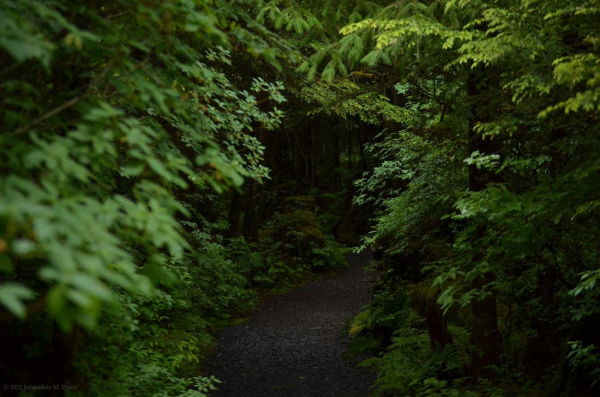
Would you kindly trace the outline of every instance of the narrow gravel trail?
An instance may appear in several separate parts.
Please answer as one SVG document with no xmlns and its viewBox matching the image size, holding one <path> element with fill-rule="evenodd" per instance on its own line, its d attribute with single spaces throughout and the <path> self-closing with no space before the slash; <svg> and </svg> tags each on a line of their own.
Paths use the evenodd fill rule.
<svg viewBox="0 0 600 397">
<path fill-rule="evenodd" d="M 206 373 L 213 374 L 222 381 L 217 392 L 210 394 L 216 397 L 369 397 L 369 386 L 374 383 L 374 376 L 365 368 L 356 368 L 357 361 L 349 362 L 342 358 L 347 349 L 348 339 L 344 334 L 344 325 L 347 319 L 356 314 L 369 300 L 368 289 L 374 276 L 363 273 L 363 267 L 372 260 L 372 253 L 366 251 L 359 254 L 348 254 L 349 267 L 339 275 L 328 277 L 302 287 L 288 294 L 276 297 L 260 305 L 252 314 L 249 322 L 223 330 L 217 337 L 217 349 L 213 356 L 206 361 L 204 367 Z"/>
</svg>

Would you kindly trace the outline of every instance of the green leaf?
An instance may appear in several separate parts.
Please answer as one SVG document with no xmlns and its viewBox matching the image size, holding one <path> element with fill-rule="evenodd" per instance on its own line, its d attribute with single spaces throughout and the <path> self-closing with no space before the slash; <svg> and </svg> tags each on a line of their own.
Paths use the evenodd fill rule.
<svg viewBox="0 0 600 397">
<path fill-rule="evenodd" d="M 20 284 L 12 283 L 5 283 L 0 285 L 0 303 L 13 314 L 20 319 L 24 319 L 26 316 L 26 308 L 23 302 L 25 300 L 29 300 L 35 296 L 34 292 L 30 289 Z"/>
</svg>

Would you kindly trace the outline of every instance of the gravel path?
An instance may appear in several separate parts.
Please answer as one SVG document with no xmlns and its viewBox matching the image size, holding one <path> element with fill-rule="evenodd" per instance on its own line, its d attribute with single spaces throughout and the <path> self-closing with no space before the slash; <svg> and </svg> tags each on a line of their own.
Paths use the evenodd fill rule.
<svg viewBox="0 0 600 397">
<path fill-rule="evenodd" d="M 249 322 L 223 330 L 217 337 L 217 348 L 215 354 L 205 362 L 204 368 L 207 373 L 215 376 L 222 381 L 217 392 L 211 393 L 210 397 L 368 397 L 370 385 L 374 383 L 374 377 L 368 369 L 356 368 L 357 361 L 349 362 L 343 358 L 349 340 L 344 334 L 344 323 L 369 301 L 368 289 L 374 276 L 365 274 L 361 269 L 373 259 L 370 251 L 357 254 L 348 254 L 349 268 L 338 275 L 325 278 L 302 287 L 288 294 L 276 297 L 260 305 L 252 314 Z"/>
</svg>

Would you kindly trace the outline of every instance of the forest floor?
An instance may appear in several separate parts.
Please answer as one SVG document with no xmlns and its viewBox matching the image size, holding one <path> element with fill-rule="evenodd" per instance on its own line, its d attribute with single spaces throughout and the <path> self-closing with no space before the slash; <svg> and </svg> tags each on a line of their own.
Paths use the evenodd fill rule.
<svg viewBox="0 0 600 397">
<path fill-rule="evenodd" d="M 228 328 L 217 334 L 217 351 L 205 362 L 204 370 L 223 382 L 211 396 L 222 397 L 273 397 L 277 396 L 296 397 L 367 397 L 375 378 L 368 369 L 356 367 L 360 359 L 344 359 L 349 340 L 344 328 L 345 322 L 369 302 L 368 288 L 373 284 L 373 275 L 364 273 L 363 268 L 373 259 L 370 250 L 357 254 L 347 254 L 349 267 L 340 273 L 303 286 L 287 294 L 274 297 L 258 306 L 246 323 Z"/>
</svg>

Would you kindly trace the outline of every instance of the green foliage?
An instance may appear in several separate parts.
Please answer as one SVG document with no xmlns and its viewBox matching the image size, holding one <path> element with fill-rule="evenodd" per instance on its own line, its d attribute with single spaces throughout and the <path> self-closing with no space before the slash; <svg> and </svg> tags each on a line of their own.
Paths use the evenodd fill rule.
<svg viewBox="0 0 600 397">
<path fill-rule="evenodd" d="M 182 377 L 181 373 L 188 367 L 198 363 L 198 340 L 192 335 L 175 331 L 165 323 L 169 318 L 169 313 L 177 306 L 183 306 L 183 301 L 176 302 L 170 295 L 163 293 L 156 298 L 150 299 L 126 300 L 119 306 L 109 309 L 103 318 L 101 323 L 90 335 L 90 342 L 81 356 L 76 367 L 89 380 L 86 392 L 92 395 L 102 395 L 110 392 L 119 395 L 144 395 L 205 396 L 209 390 L 214 390 L 217 381 L 213 378 L 194 377 Z"/>
<path fill-rule="evenodd" d="M 411 396 L 455 396 L 464 395 L 476 397 L 479 393 L 461 391 L 457 388 L 449 387 L 448 381 L 441 381 L 437 379 L 441 374 L 460 370 L 462 365 L 462 358 L 452 343 L 441 349 L 432 350 L 429 345 L 429 339 L 427 334 L 414 329 L 407 328 L 399 332 L 398 336 L 393 338 L 386 354 L 379 358 L 374 358 L 364 361 L 361 365 L 376 368 L 378 373 L 376 396 L 384 395 L 385 392 L 398 391 Z M 456 379 L 453 384 L 458 386 L 462 383 L 460 379 Z"/>
<path fill-rule="evenodd" d="M 347 266 L 345 255 L 345 249 L 330 236 L 326 236 L 325 247 L 316 247 L 312 249 L 313 262 L 312 266 L 318 268 L 331 267 L 329 268 L 338 269 Z"/>
<path fill-rule="evenodd" d="M 239 238 L 226 213 L 235 206 L 217 194 L 240 191 L 251 180 L 248 207 L 255 206 L 253 189 L 270 177 L 263 160 L 266 148 L 286 153 L 280 138 L 266 139 L 265 134 L 281 127 L 284 80 L 292 95 L 294 115 L 314 134 L 314 119 L 353 131 L 380 126 L 382 131 L 367 145 L 359 144 L 364 175 L 356 182 L 355 205 L 374 209 L 373 230 L 363 241 L 381 254 L 382 280 L 374 290 L 373 303 L 349 324 L 352 335 L 389 343 L 382 355 L 364 364 L 380 369 L 376 393 L 395 392 L 418 396 L 524 395 L 550 385 L 568 397 L 587 394 L 599 377 L 599 337 L 588 332 L 600 324 L 599 264 L 600 76 L 598 5 L 596 0 L 440 0 L 374 1 L 122 0 L 104 4 L 64 0 L 32 1 L 4 0 L 0 6 L 0 54 L 5 61 L 0 72 L 0 319 L 24 338 L 27 357 L 53 359 L 54 350 L 79 350 L 60 339 L 66 334 L 70 343 L 85 333 L 82 352 L 72 359 L 91 395 L 207 395 L 217 382 L 191 370 L 210 345 L 212 329 L 251 307 L 258 292 L 287 288 L 309 271 L 344 265 L 344 250 L 328 236 L 342 220 L 331 208 L 349 207 L 350 200 L 330 191 L 331 209 L 316 209 L 319 193 L 282 199 L 281 207 L 258 214 L 268 221 Z M 310 164 L 313 179 L 331 171 L 310 157 L 318 140 L 306 144 L 289 125 L 285 133 L 298 183 Z M 437 312 L 436 297 L 453 341 L 431 348 L 436 325 L 422 318 Z M 488 349 L 488 380 L 475 379 L 482 336 L 497 335 L 498 349 Z M 340 163 L 339 135 L 336 129 L 334 172 L 349 181 L 357 171 L 352 166 L 352 134 L 348 134 L 347 170 Z M 427 289 L 427 309 L 410 300 L 405 290 Z M 26 382 L 17 365 L 9 374 Z M 243 213 L 244 223 L 251 223 L 254 210 Z"/>
<path fill-rule="evenodd" d="M 315 212 L 317 210 L 314 198 L 306 196 L 293 196 L 284 200 L 284 207 L 281 212 L 275 212 L 272 217 L 265 225 L 265 236 L 262 242 L 264 252 L 271 252 L 271 255 L 279 259 L 285 258 L 287 262 L 296 264 L 299 273 L 305 270 L 339 269 L 347 265 L 345 254 L 346 250 L 329 235 L 325 234 L 319 218 Z"/>
<path fill-rule="evenodd" d="M 328 98 L 322 102 L 345 106 L 344 95 L 334 96 L 336 88 L 354 83 L 353 76 L 366 75 L 381 85 L 371 93 L 368 84 L 357 85 L 355 96 L 384 94 L 403 110 L 404 118 L 382 123 L 386 128 L 368 148 L 379 161 L 371 172 L 356 183 L 360 191 L 354 203 L 376 205 L 375 231 L 364 242 L 383 251 L 383 294 L 392 299 L 398 287 L 392 281 L 407 283 L 435 279 L 434 286 L 440 289 L 439 300 L 450 320 L 461 324 L 454 314 L 486 305 L 497 314 L 497 324 L 490 323 L 488 329 L 498 328 L 501 355 L 496 358 L 496 373 L 514 380 L 501 386 L 506 393 L 535 393 L 530 385 L 571 376 L 570 382 L 578 383 L 574 373 L 585 373 L 585 382 L 553 391 L 567 395 L 586 395 L 596 378 L 598 338 L 584 331 L 598 322 L 598 189 L 598 31 L 596 2 L 532 1 L 417 0 L 385 3 L 381 9 L 356 21 L 346 20 L 338 38 L 329 45 L 314 48 L 304 69 L 310 79 L 322 76 L 315 86 L 328 84 L 333 89 L 314 98 Z M 393 349 L 382 357 L 386 387 L 419 395 L 458 395 L 455 387 L 434 371 L 427 383 L 410 385 L 410 379 L 427 379 L 427 375 L 413 373 L 407 368 L 427 368 L 426 359 L 410 364 Z M 461 390 L 500 396 L 492 383 L 466 384 Z M 566 345 L 571 338 L 570 356 L 541 346 Z M 549 364 L 533 366 L 527 353 L 546 363 L 555 363 L 556 375 Z M 420 279 L 397 279 L 409 267 L 417 268 L 411 277 Z M 350 118 L 360 113 L 336 112 Z M 405 372 L 412 374 L 406 381 L 400 376 Z M 481 326 L 472 318 L 471 329 Z"/>
<path fill-rule="evenodd" d="M 89 327 L 95 325 L 102 302 L 115 300 L 111 285 L 133 293 L 149 294 L 152 289 L 147 277 L 140 275 L 138 269 L 145 266 L 147 276 L 167 274 L 159 270 L 169 259 L 180 260 L 188 248 L 175 214 L 189 215 L 184 206 L 174 197 L 174 191 L 192 186 L 200 192 L 212 187 L 216 192 L 241 185 L 245 177 L 264 179 L 267 171 L 259 164 L 263 148 L 248 132 L 253 121 L 272 129 L 282 114 L 276 109 L 264 113 L 258 109 L 256 95 L 266 95 L 275 102 L 282 102 L 281 85 L 254 80 L 249 92 L 236 88 L 218 68 L 231 62 L 227 48 L 208 49 L 207 45 L 228 45 L 225 32 L 218 28 L 218 14 L 232 11 L 225 3 L 213 10 L 202 3 L 181 2 L 171 6 L 158 3 L 139 10 L 135 1 L 125 1 L 116 9 L 92 10 L 85 5 L 70 3 L 63 16 L 61 2 L 43 3 L 3 2 L 8 41 L 3 41 L 4 49 L 14 57 L 11 68 L 15 70 L 25 60 L 45 66 L 47 72 L 35 70 L 25 75 L 8 70 L 3 80 L 5 133 L 0 140 L 4 169 L 0 187 L 2 198 L 0 215 L 7 253 L 15 265 L 16 276 L 24 267 L 35 271 L 47 286 L 39 295 L 46 295 L 50 312 L 66 330 L 76 323 Z M 32 297 L 22 288 L 12 292 L 9 308 L 22 316 L 21 299 Z M 26 103 L 10 102 L 25 86 L 33 90 Z M 80 63 L 78 70 L 64 69 L 64 62 Z M 112 15 L 135 13 L 133 21 Z M 87 21 L 88 29 L 79 28 L 74 21 Z M 132 247 L 139 247 L 135 258 Z"/>
<path fill-rule="evenodd" d="M 315 104 L 317 107 L 308 111 L 308 115 L 312 116 L 320 114 L 331 115 L 337 115 L 346 118 L 356 117 L 363 123 L 377 124 L 384 120 L 399 122 L 404 122 L 409 120 L 411 116 L 410 112 L 400 107 L 395 106 L 390 103 L 388 98 L 375 92 L 364 92 L 364 88 L 358 84 L 349 80 L 340 80 L 342 81 L 329 82 L 319 81 L 308 87 L 303 88 L 301 94 L 302 98 L 309 104 Z"/>
<path fill-rule="evenodd" d="M 247 13 L 254 3 L 246 1 L 149 1 L 126 0 L 99 5 L 83 1 L 7 1 L 0 6 L 0 53 L 5 61 L 0 76 L 2 132 L 0 138 L 0 304 L 6 318 L 16 317 L 27 322 L 12 326 L 36 329 L 47 314 L 73 339 L 85 332 L 85 348 L 77 358 L 71 378 L 85 383 L 89 395 L 205 395 L 214 388 L 215 379 L 197 377 L 192 368 L 212 339 L 208 335 L 215 325 L 252 304 L 255 296 L 241 263 L 229 259 L 222 235 L 227 223 L 211 219 L 202 206 L 217 199 L 213 194 L 240 188 L 247 179 L 262 181 L 269 175 L 262 162 L 264 148 L 253 132 L 258 129 L 272 130 L 278 126 L 283 114 L 276 105 L 285 101 L 282 83 L 253 77 L 246 84 L 229 71 L 238 50 L 260 57 L 277 69 L 277 38 L 257 25 Z M 39 338 L 41 352 L 51 358 L 53 349 L 70 349 Z M 29 374 L 17 366 L 9 375 L 27 384 Z M 59 332 L 46 323 L 46 334 L 59 341 Z M 54 363 L 68 368 L 71 363 Z"/>
<path fill-rule="evenodd" d="M 355 339 L 351 349 L 372 350 L 382 342 L 376 339 L 370 330 L 377 329 L 390 329 L 394 331 L 389 345 L 375 357 L 363 361 L 360 365 L 377 371 L 377 381 L 375 385 L 375 396 L 387 395 L 393 392 L 406 396 L 453 396 L 466 395 L 475 397 L 484 395 L 463 387 L 468 380 L 462 372 L 468 357 L 465 353 L 463 343 L 468 343 L 462 338 L 458 344 L 449 344 L 442 348 L 438 345 L 435 349 L 431 349 L 431 342 L 419 315 L 413 311 L 405 291 L 401 291 L 392 296 L 382 291 L 375 295 L 372 303 L 349 323 L 349 332 Z M 459 335 L 463 330 L 459 328 L 452 331 Z M 452 380 L 439 380 L 439 378 Z"/>
<path fill-rule="evenodd" d="M 600 378 L 600 352 L 598 348 L 595 344 L 588 344 L 586 347 L 582 341 L 574 341 L 569 343 L 570 350 L 569 357 L 571 365 L 576 368 L 581 368 L 585 370 L 593 380 L 594 385 Z"/>
</svg>

